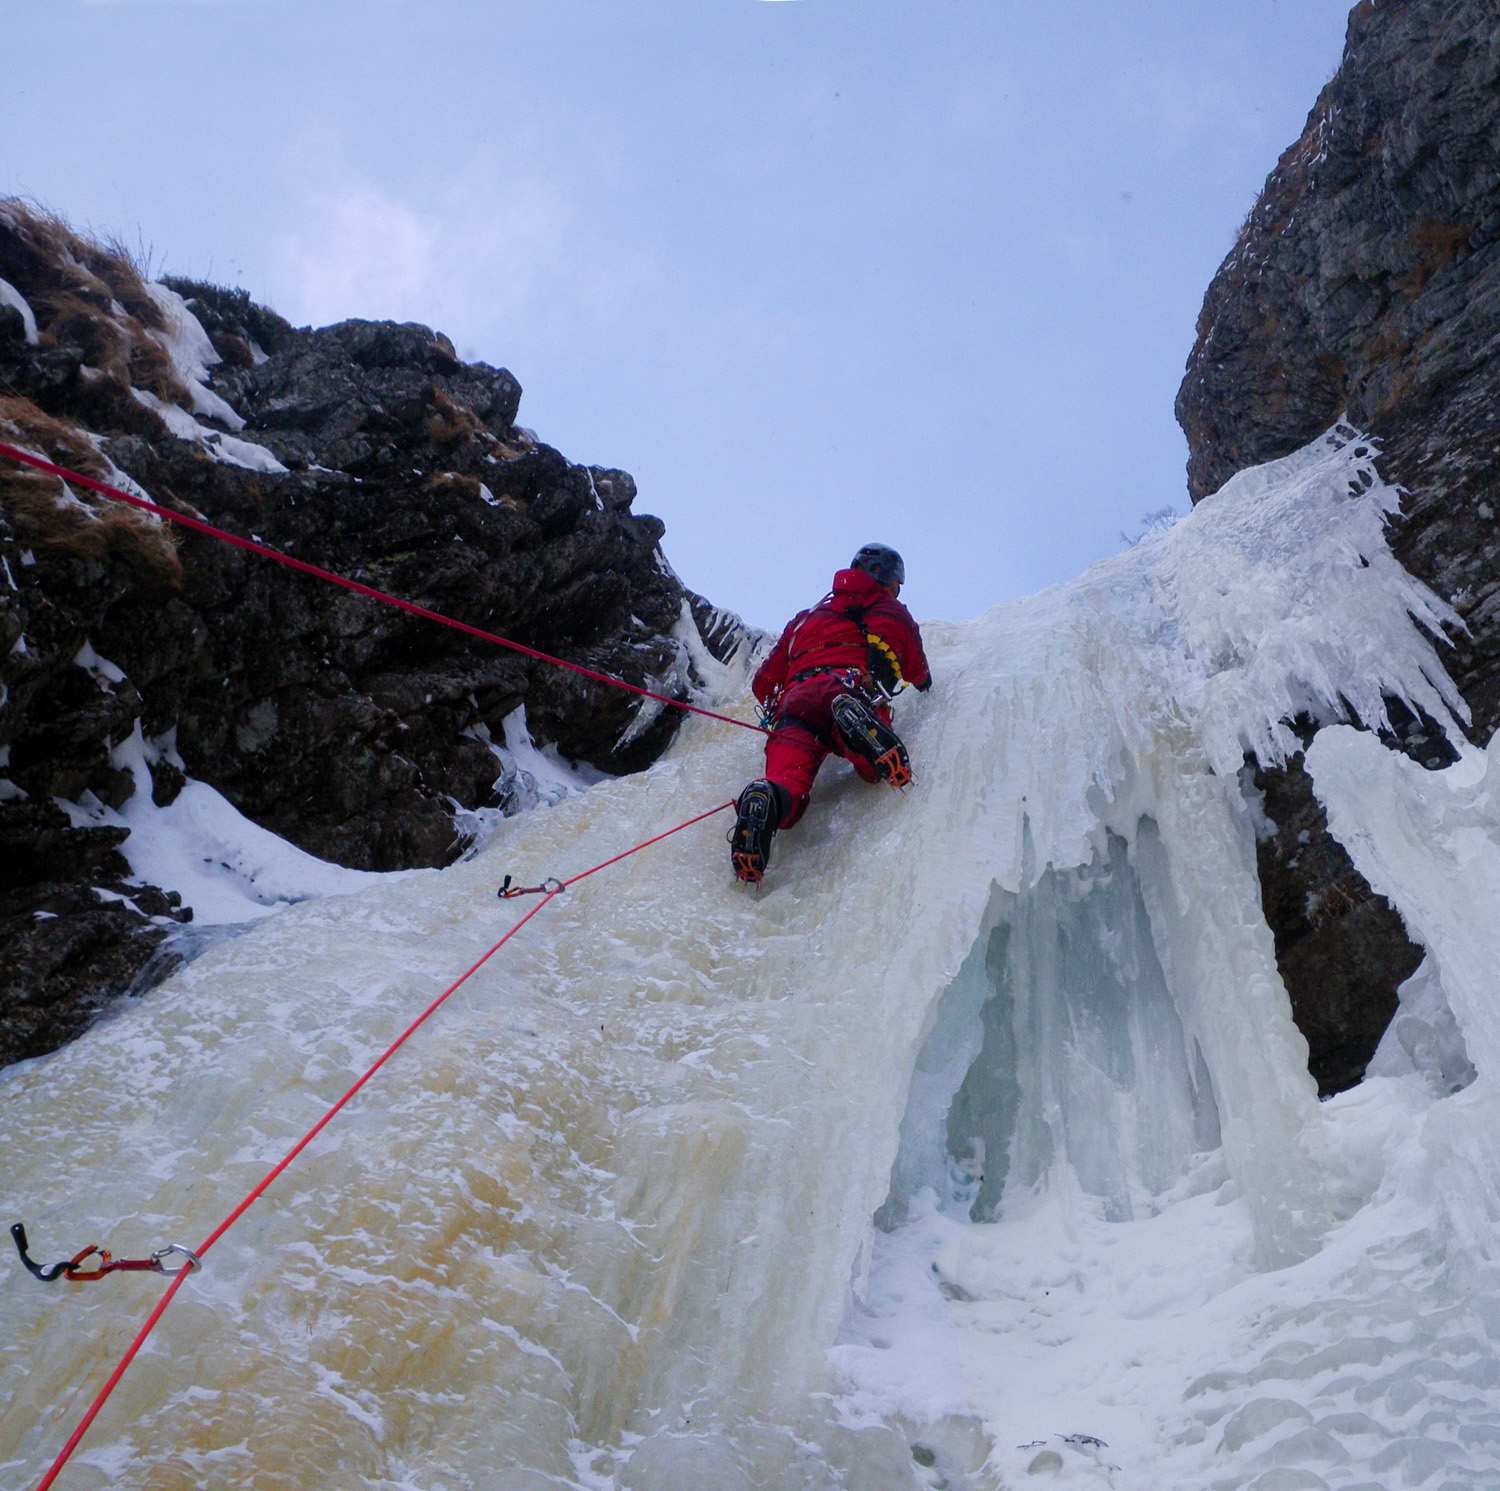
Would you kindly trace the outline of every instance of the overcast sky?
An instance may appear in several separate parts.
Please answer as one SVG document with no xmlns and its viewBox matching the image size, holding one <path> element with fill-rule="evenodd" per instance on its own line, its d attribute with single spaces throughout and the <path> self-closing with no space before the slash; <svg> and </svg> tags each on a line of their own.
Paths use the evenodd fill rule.
<svg viewBox="0 0 1500 1491">
<path fill-rule="evenodd" d="M 817 597 L 859 543 L 882 540 L 906 554 L 909 601 L 919 616 L 958 619 L 1071 576 L 1167 504 L 1185 510 L 1184 445 L 1171 411 L 1203 292 L 1280 151 L 1292 142 L 1341 53 L 1347 0 L 529 0 L 2 0 L 6 81 L 0 101 L 0 187 L 152 253 L 154 268 L 242 286 L 300 325 L 353 316 L 423 321 L 450 334 L 462 355 L 509 367 L 525 388 L 520 419 L 572 460 L 628 469 L 641 486 L 637 506 L 666 520 L 666 553 L 687 584 L 769 628 Z"/>
</svg>

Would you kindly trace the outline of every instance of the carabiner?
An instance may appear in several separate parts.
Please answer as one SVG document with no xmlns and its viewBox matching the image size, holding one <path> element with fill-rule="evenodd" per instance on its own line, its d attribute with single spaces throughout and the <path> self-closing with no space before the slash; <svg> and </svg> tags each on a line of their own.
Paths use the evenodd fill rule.
<svg viewBox="0 0 1500 1491">
<path fill-rule="evenodd" d="M 183 1245 L 170 1243 L 152 1253 L 151 1260 L 155 1272 L 171 1277 L 185 1272 L 200 1271 L 204 1266 L 198 1254 Z M 162 1260 L 174 1254 L 180 1255 L 186 1260 L 174 1269 L 163 1266 Z"/>
<path fill-rule="evenodd" d="M 110 1252 L 97 1245 L 90 1245 L 63 1266 L 63 1277 L 72 1282 L 93 1282 L 118 1269 Z M 99 1262 L 97 1268 L 85 1269 L 80 1266 L 93 1255 L 98 1255 Z"/>
</svg>

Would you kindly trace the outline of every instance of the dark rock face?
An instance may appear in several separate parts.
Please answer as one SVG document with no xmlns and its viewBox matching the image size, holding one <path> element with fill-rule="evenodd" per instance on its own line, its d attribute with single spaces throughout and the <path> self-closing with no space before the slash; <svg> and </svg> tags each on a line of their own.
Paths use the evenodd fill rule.
<svg viewBox="0 0 1500 1491">
<path fill-rule="evenodd" d="M 177 726 L 176 744 L 188 773 L 213 783 L 243 812 L 314 853 L 363 869 L 445 863 L 457 850 L 449 797 L 470 808 L 490 801 L 497 763 L 486 745 L 466 734 L 482 723 L 499 739 L 501 719 L 525 702 L 533 734 L 606 771 L 638 770 L 656 758 L 676 726 L 673 714 L 626 747 L 616 747 L 637 712 L 635 698 L 190 535 L 181 541 L 184 586 L 165 601 L 142 596 L 117 604 L 94 643 L 149 699 L 142 726 L 149 737 Z M 215 523 L 456 619 L 638 683 L 669 674 L 679 649 L 667 634 L 680 617 L 683 592 L 655 563 L 660 524 L 575 500 L 563 525 L 554 516 L 590 478 L 543 447 L 518 457 L 529 477 L 493 468 L 510 501 L 491 496 L 452 450 L 432 470 L 433 451 L 406 451 L 363 478 L 324 469 L 271 477 L 201 462 L 189 448 L 120 441 L 109 447 L 113 458 L 153 494 L 189 497 Z"/>
<path fill-rule="evenodd" d="M 311 463 L 359 475 L 400 460 L 402 450 L 429 445 L 439 449 L 466 448 L 487 434 L 502 438 L 511 428 L 519 405 L 521 387 L 507 371 L 459 362 L 448 339 L 421 326 L 354 321 L 312 332 L 290 332 L 278 338 L 278 352 L 264 363 L 225 371 L 215 382 L 249 422 L 257 437 L 289 465 L 304 467 Z"/>
<path fill-rule="evenodd" d="M 643 769 L 669 744 L 681 714 L 642 712 L 638 697 L 466 636 L 121 507 L 3 462 L 0 488 L 0 1062 L 53 1049 L 142 973 L 171 924 L 192 914 L 159 890 L 128 885 L 122 828 L 74 825 L 54 800 L 123 806 L 138 789 L 120 749 L 138 731 L 150 747 L 152 800 L 171 804 L 189 775 L 213 785 L 245 815 L 318 856 L 364 870 L 446 864 L 468 845 L 454 810 L 504 806 L 501 764 L 486 743 L 521 704 L 533 739 L 612 774 Z M 54 250 L 60 240 L 76 261 L 90 249 L 49 221 L 0 202 L 0 274 L 33 304 L 42 335 L 31 340 L 17 311 L 0 315 L 0 437 L 97 478 L 133 477 L 155 501 L 472 625 L 634 683 L 683 697 L 692 671 L 678 630 L 686 613 L 703 616 L 711 652 L 725 658 L 741 640 L 734 623 L 685 590 L 660 558 L 661 521 L 631 512 L 636 487 L 627 473 L 575 465 L 514 425 L 521 389 L 508 371 L 459 362 L 446 338 L 420 326 L 357 322 L 299 332 L 239 292 L 179 283 L 221 357 L 211 386 L 246 422 L 232 437 L 260 445 L 286 468 L 232 445 L 231 431 L 201 412 L 210 441 L 175 438 L 137 389 L 190 408 L 192 393 L 165 372 L 151 298 L 135 286 L 133 320 L 119 317 L 130 273 L 96 246 L 76 275 Z M 214 459 L 214 438 L 228 451 L 269 471 Z"/>
<path fill-rule="evenodd" d="M 1309 1068 L 1325 1096 L 1357 1084 L 1397 1008 L 1396 989 L 1420 964 L 1422 951 L 1408 940 L 1399 917 L 1384 898 L 1373 894 L 1332 835 L 1299 759 L 1284 770 L 1255 773 L 1266 815 L 1278 830 L 1256 846 L 1264 909 L 1275 938 L 1276 957 L 1291 999 L 1293 1016 L 1310 1044 Z"/>
<path fill-rule="evenodd" d="M 1484 744 L 1500 723 L 1500 235 L 1500 29 L 1491 0 L 1362 0 L 1351 13 L 1344 62 L 1312 110 L 1302 136 L 1282 157 L 1208 292 L 1176 410 L 1190 445 L 1189 484 L 1195 502 L 1244 467 L 1291 453 L 1342 416 L 1380 440 L 1382 473 L 1407 493 L 1392 546 L 1406 567 L 1454 605 L 1471 630 L 1454 638 L 1445 661 L 1473 711 L 1473 737 Z M 1357 1080 L 1395 1003 L 1395 989 L 1419 957 L 1392 910 L 1371 892 L 1327 833 L 1300 764 L 1263 779 L 1278 838 L 1261 855 L 1266 906 L 1299 1022 L 1313 1046 L 1312 1066 L 1329 1092 Z M 1449 760 L 1431 726 L 1396 712 L 1398 744 L 1432 767 Z M 1328 915 L 1314 933 L 1299 930 L 1302 906 L 1326 907 Z"/>
<path fill-rule="evenodd" d="M 124 884 L 131 870 L 118 849 L 127 831 L 108 827 L 73 828 L 65 812 L 47 802 L 11 801 L 0 805 L 0 972 L 0 1061 L 42 1054 L 80 1033 L 115 995 L 129 988 L 151 961 L 170 923 L 185 917 L 174 894 Z"/>
</svg>

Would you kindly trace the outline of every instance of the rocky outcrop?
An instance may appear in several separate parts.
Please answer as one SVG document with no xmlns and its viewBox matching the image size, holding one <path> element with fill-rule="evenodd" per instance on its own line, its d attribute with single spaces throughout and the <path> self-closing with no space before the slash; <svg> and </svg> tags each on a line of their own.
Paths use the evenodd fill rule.
<svg viewBox="0 0 1500 1491">
<path fill-rule="evenodd" d="M 534 740 L 611 774 L 643 769 L 666 747 L 681 715 L 332 587 L 5 462 L 0 483 L 0 1062 L 51 1049 L 141 973 L 170 924 L 191 914 L 162 891 L 129 883 L 123 829 L 88 823 L 74 805 L 121 808 L 137 790 L 128 744 L 149 760 L 153 801 L 170 805 L 189 776 L 211 784 L 246 816 L 317 856 L 365 870 L 448 864 L 468 846 L 465 810 L 505 806 L 509 785 L 491 744 L 520 705 Z M 149 287 L 123 258 L 18 205 L 0 203 L 0 438 L 100 479 L 136 482 L 154 501 L 523 644 L 682 698 L 694 682 L 686 629 L 703 617 L 710 651 L 724 658 L 741 640 L 734 623 L 685 590 L 660 555 L 661 521 L 633 511 L 635 484 L 624 472 L 574 464 L 515 424 L 521 389 L 508 371 L 459 361 L 447 339 L 422 326 L 361 322 L 298 331 L 240 292 L 187 283 Z"/>
<path fill-rule="evenodd" d="M 1343 417 L 1380 441 L 1382 474 L 1404 489 L 1403 516 L 1391 535 L 1397 557 L 1467 619 L 1444 659 L 1473 711 L 1473 737 L 1483 745 L 1500 723 L 1500 280 L 1500 37 L 1490 0 L 1362 0 L 1351 13 L 1343 64 L 1317 100 L 1300 139 L 1283 155 L 1207 294 L 1176 410 L 1190 446 L 1189 486 L 1196 501 L 1243 467 L 1288 454 Z M 1289 771 L 1261 777 L 1277 833 L 1261 845 L 1262 882 L 1283 972 L 1325 1092 L 1357 1081 L 1395 1004 L 1395 988 L 1420 958 L 1393 910 L 1371 892 L 1327 833 L 1305 777 L 1295 762 Z M 1432 725 L 1395 711 L 1395 742 L 1432 767 L 1450 760 Z"/>
</svg>

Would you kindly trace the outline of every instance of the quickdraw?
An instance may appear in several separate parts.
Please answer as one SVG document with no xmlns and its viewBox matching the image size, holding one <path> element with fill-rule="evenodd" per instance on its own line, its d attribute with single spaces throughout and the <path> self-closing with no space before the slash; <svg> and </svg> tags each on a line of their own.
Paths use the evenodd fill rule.
<svg viewBox="0 0 1500 1491">
<path fill-rule="evenodd" d="M 547 877 L 540 885 L 529 887 L 512 885 L 513 876 L 507 874 L 497 892 L 497 896 L 502 899 L 509 899 L 533 894 L 554 895 L 566 890 L 568 885 L 557 877 Z"/>
<path fill-rule="evenodd" d="M 109 1251 L 97 1245 L 90 1245 L 71 1258 L 51 1265 L 40 1265 L 30 1255 L 27 1235 L 24 1223 L 13 1223 L 10 1230 L 24 1267 L 40 1281 L 48 1283 L 63 1279 L 73 1282 L 90 1282 L 117 1271 L 143 1271 L 172 1276 L 204 1267 L 197 1254 L 183 1245 L 172 1243 L 154 1252 L 146 1259 L 115 1259 Z M 167 1267 L 164 1260 L 175 1255 L 185 1260 L 176 1267 Z M 91 1266 L 85 1266 L 92 1257 L 98 1260 Z"/>
</svg>

